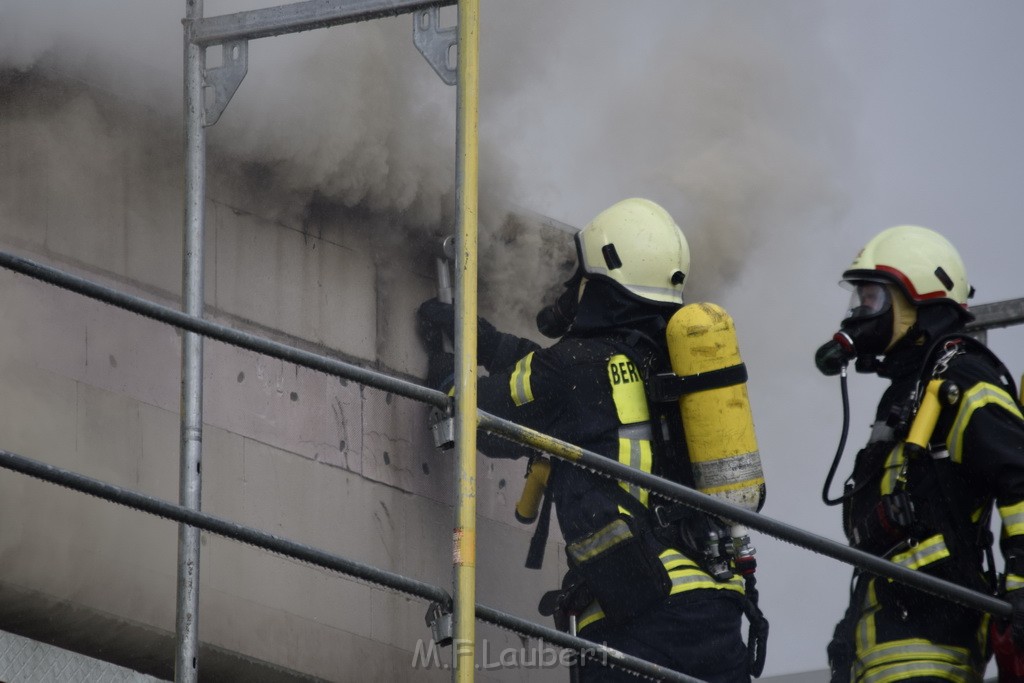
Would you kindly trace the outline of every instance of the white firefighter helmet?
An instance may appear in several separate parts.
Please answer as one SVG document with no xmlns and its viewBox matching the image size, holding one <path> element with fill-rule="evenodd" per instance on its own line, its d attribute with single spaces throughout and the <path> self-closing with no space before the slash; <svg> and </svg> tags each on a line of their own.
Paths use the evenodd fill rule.
<svg viewBox="0 0 1024 683">
<path fill-rule="evenodd" d="M 664 208 L 652 201 L 640 198 L 629 198 L 621 201 L 603 211 L 575 236 L 581 268 L 587 277 L 608 279 L 636 297 L 655 303 L 682 304 L 684 284 L 689 271 L 690 259 L 689 247 L 683 232 Z"/>
<path fill-rule="evenodd" d="M 896 285 L 913 306 L 918 306 L 943 303 L 954 305 L 964 318 L 972 317 L 966 310 L 969 297 L 974 293 L 968 282 L 964 265 L 959 253 L 948 240 L 935 231 L 920 226 L 902 225 L 884 230 L 869 241 L 842 276 L 845 282 L 881 282 Z"/>
</svg>

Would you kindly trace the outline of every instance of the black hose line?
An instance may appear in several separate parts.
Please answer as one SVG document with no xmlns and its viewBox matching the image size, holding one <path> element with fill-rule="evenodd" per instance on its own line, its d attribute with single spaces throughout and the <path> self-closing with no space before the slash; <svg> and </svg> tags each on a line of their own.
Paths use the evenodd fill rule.
<svg viewBox="0 0 1024 683">
<path fill-rule="evenodd" d="M 828 494 L 846 445 L 850 422 L 850 409 L 847 378 L 847 366 L 844 362 L 840 375 L 840 383 L 843 412 L 843 420 L 841 434 L 837 449 L 826 478 L 822 491 L 822 500 L 828 506 L 833 506 L 843 502 L 847 495 L 843 494 L 834 499 L 829 498 Z"/>
</svg>

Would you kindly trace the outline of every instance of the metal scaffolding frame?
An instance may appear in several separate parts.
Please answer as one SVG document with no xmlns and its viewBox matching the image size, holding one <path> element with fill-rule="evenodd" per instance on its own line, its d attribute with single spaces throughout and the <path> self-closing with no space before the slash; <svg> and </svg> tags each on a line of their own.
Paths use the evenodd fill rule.
<svg viewBox="0 0 1024 683">
<path fill-rule="evenodd" d="M 455 306 L 458 323 L 455 332 L 455 388 L 459 401 L 454 410 L 457 479 L 456 520 L 453 540 L 454 606 L 455 680 L 472 681 L 475 652 L 476 478 L 476 442 L 477 196 L 478 44 L 479 0 L 458 0 L 457 31 L 440 27 L 440 7 L 455 4 L 455 0 L 315 0 L 209 18 L 203 16 L 203 0 L 187 0 L 184 27 L 184 106 L 185 160 L 183 311 L 191 317 L 203 318 L 203 253 L 206 152 L 205 127 L 215 124 L 247 73 L 249 40 L 298 32 L 413 12 L 414 43 L 445 83 L 457 85 L 456 164 L 457 209 L 456 234 Z M 201 508 L 202 378 L 202 336 L 194 332 L 185 332 L 182 349 L 180 503 L 193 511 Z M 175 680 L 196 681 L 198 665 L 198 598 L 200 563 L 198 530 L 183 523 L 179 529 Z M 217 68 L 206 69 L 206 49 L 221 45 L 224 62 Z M 450 64 L 451 47 L 457 47 L 457 74 Z"/>
</svg>

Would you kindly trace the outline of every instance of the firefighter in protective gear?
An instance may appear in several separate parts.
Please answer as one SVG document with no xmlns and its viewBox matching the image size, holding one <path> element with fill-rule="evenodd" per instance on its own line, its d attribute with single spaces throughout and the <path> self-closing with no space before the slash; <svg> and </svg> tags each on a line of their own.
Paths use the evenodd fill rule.
<svg viewBox="0 0 1024 683">
<path fill-rule="evenodd" d="M 844 530 L 851 545 L 899 564 L 984 592 L 996 591 L 1015 604 L 1022 602 L 1024 581 L 1024 420 L 1010 373 L 988 349 L 962 332 L 971 315 L 966 307 L 971 291 L 961 257 L 942 235 L 919 226 L 895 226 L 870 239 L 843 275 L 843 283 L 852 290 L 852 303 L 839 331 L 816 352 L 817 367 L 827 375 L 837 374 L 852 359 L 859 371 L 875 373 L 891 382 L 879 404 L 868 445 L 859 452 L 840 499 L 842 503 Z M 834 681 L 981 681 L 987 663 L 988 616 L 893 581 L 855 571 L 850 605 L 828 648 Z M 990 512 L 994 504 L 1002 518 L 1001 550 L 1005 559 L 1006 574 L 999 583 L 991 566 Z M 940 398 L 922 438 L 907 436 L 920 431 L 914 415 L 928 412 L 922 403 L 927 387 L 941 387 L 935 396 Z M 1024 645 L 1024 631 L 1012 629 L 1018 646 Z"/>
<path fill-rule="evenodd" d="M 645 471 L 666 476 L 666 462 L 645 392 L 644 376 L 652 366 L 668 365 L 665 332 L 668 319 L 683 304 L 683 290 L 690 266 L 689 248 L 682 232 L 665 209 L 650 200 L 632 198 L 609 207 L 576 235 L 578 269 L 556 307 L 538 316 L 538 327 L 561 340 L 548 347 L 490 330 L 479 336 L 480 359 L 489 374 L 479 380 L 478 401 L 481 409 Z M 656 497 L 648 491 L 553 459 L 547 487 L 565 543 L 570 572 L 562 586 L 570 587 L 564 598 L 579 607 L 577 628 L 581 637 L 708 681 L 749 681 L 748 653 L 740 631 L 745 607 L 743 579 L 736 575 L 718 581 L 700 567 L 695 549 L 686 546 L 679 532 L 681 520 L 659 528 L 651 511 Z M 431 299 L 418 310 L 421 331 L 451 325 L 451 308 Z M 578 665 L 582 681 L 633 681 L 632 674 L 585 660 Z M 491 457 L 509 457 L 508 442 L 480 433 L 480 450 Z M 433 365 L 447 362 L 437 349 L 428 347 Z"/>
</svg>

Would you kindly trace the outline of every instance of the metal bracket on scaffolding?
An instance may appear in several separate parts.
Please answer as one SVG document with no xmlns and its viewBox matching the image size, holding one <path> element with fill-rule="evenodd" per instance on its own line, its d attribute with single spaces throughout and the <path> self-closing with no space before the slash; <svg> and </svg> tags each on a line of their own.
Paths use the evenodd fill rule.
<svg viewBox="0 0 1024 683">
<path fill-rule="evenodd" d="M 450 645 L 453 639 L 453 614 L 451 605 L 443 605 L 436 601 L 431 603 L 425 616 L 426 625 L 430 628 L 433 641 L 439 646 L 444 647 Z"/>
<path fill-rule="evenodd" d="M 449 63 L 449 56 L 452 46 L 457 44 L 457 27 L 440 28 L 440 7 L 435 6 L 424 10 L 413 12 L 414 30 L 414 44 L 446 85 L 455 85 L 457 81 L 457 70 Z"/>
<path fill-rule="evenodd" d="M 205 70 L 204 78 L 206 86 L 212 88 L 214 95 L 212 101 L 205 102 L 204 109 L 204 127 L 212 126 L 217 122 L 247 73 L 247 63 L 248 41 L 243 39 L 225 42 L 221 45 L 223 58 L 220 66 Z"/>
</svg>

